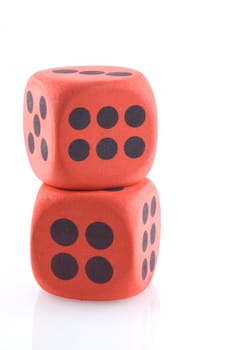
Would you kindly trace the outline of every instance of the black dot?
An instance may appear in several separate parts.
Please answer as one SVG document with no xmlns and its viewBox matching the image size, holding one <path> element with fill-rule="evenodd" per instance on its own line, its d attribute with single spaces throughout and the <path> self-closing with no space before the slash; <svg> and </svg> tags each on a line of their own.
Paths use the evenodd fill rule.
<svg viewBox="0 0 234 350">
<path fill-rule="evenodd" d="M 51 226 L 50 231 L 52 237 L 55 242 L 63 246 L 67 246 L 71 245 L 77 240 L 78 236 L 78 230 L 75 224 L 70 220 L 63 218 L 62 218 L 53 222 Z"/>
<path fill-rule="evenodd" d="M 70 144 L 69 149 L 68 151 L 71 159 L 75 161 L 81 161 L 87 158 L 89 154 L 89 146 L 88 142 L 82 139 L 78 139 L 76 140 L 75 140 Z"/>
<path fill-rule="evenodd" d="M 78 272 L 78 264 L 76 260 L 72 255 L 65 253 L 60 253 L 56 255 L 52 258 L 51 264 L 51 268 L 54 275 L 60 279 L 65 280 L 69 280 L 75 277 Z"/>
<path fill-rule="evenodd" d="M 41 152 L 42 158 L 46 161 L 48 157 L 48 148 L 46 140 L 43 138 L 41 141 Z"/>
<path fill-rule="evenodd" d="M 147 248 L 148 244 L 148 234 L 146 230 L 143 235 L 142 246 L 143 252 L 145 252 Z"/>
<path fill-rule="evenodd" d="M 81 130 L 85 128 L 89 125 L 90 121 L 90 115 L 88 110 L 84 108 L 76 108 L 70 113 L 69 120 L 71 127 L 77 130 Z"/>
<path fill-rule="evenodd" d="M 98 284 L 102 284 L 108 282 L 112 277 L 113 273 L 113 269 L 110 263 L 105 258 L 98 256 L 97 256 L 88 260 L 88 261 L 85 268 L 86 269 L 86 273 L 90 280 Z"/>
<path fill-rule="evenodd" d="M 155 253 L 154 250 L 151 254 L 150 259 L 150 271 L 152 272 L 154 270 L 155 264 L 155 259 L 156 261 L 155 257 Z"/>
<path fill-rule="evenodd" d="M 103 189 L 106 191 L 114 192 L 121 191 L 125 188 L 123 187 L 112 187 L 114 188 L 109 188 Z"/>
<path fill-rule="evenodd" d="M 26 99 L 27 101 L 27 108 L 29 113 L 32 113 L 33 109 L 33 97 L 31 91 L 29 91 L 28 90 Z"/>
<path fill-rule="evenodd" d="M 112 158 L 116 155 L 117 151 L 117 144 L 113 139 L 109 138 L 104 138 L 98 143 L 96 148 L 96 152 L 99 157 L 104 160 L 108 160 Z"/>
<path fill-rule="evenodd" d="M 154 223 L 151 227 L 150 236 L 150 240 L 152 245 L 153 244 L 155 240 L 156 236 L 156 227 Z"/>
<path fill-rule="evenodd" d="M 143 207 L 142 216 L 143 223 L 146 224 L 148 218 L 148 214 L 149 210 L 148 205 L 146 202 Z"/>
<path fill-rule="evenodd" d="M 147 275 L 148 269 L 148 264 L 146 259 L 144 259 L 142 266 L 142 278 L 144 281 Z"/>
<path fill-rule="evenodd" d="M 127 156 L 131 158 L 137 158 L 141 156 L 144 152 L 145 148 L 145 144 L 142 138 L 135 136 L 133 136 L 126 141 L 124 146 L 124 150 Z"/>
<path fill-rule="evenodd" d="M 89 75 L 97 75 L 104 74 L 104 71 L 93 70 L 90 70 L 86 71 L 81 71 L 80 74 Z"/>
<path fill-rule="evenodd" d="M 35 147 L 34 138 L 31 132 L 28 134 L 28 147 L 31 154 L 34 153 Z"/>
<path fill-rule="evenodd" d="M 156 211 L 156 198 L 154 195 L 151 201 L 151 216 L 154 216 Z"/>
<path fill-rule="evenodd" d="M 112 76 L 117 76 L 115 77 L 120 76 L 129 76 L 133 74 L 129 72 L 109 72 L 111 73 L 107 73 L 107 75 Z"/>
<path fill-rule="evenodd" d="M 36 136 L 39 136 L 40 134 L 40 120 L 38 116 L 39 115 L 35 115 L 33 121 L 34 132 Z"/>
<path fill-rule="evenodd" d="M 45 119 L 47 114 L 47 106 L 46 101 L 44 96 L 41 96 L 39 104 L 40 112 L 42 119 Z"/>
<path fill-rule="evenodd" d="M 136 105 L 132 105 L 134 106 L 129 107 L 125 113 L 125 120 L 128 125 L 132 127 L 137 127 L 141 126 L 144 123 L 145 119 L 145 113 L 144 109 L 140 106 Z"/>
<path fill-rule="evenodd" d="M 112 244 L 113 240 L 113 233 L 111 228 L 106 224 L 102 222 L 95 222 L 91 224 L 87 227 L 86 234 L 86 238 L 89 244 L 93 247 L 97 249 L 105 249 L 109 247 Z"/>
<path fill-rule="evenodd" d="M 57 69 L 52 71 L 55 73 L 60 74 L 66 74 L 77 73 L 78 71 L 79 70 L 71 69 Z"/>
<path fill-rule="evenodd" d="M 103 107 L 98 113 L 97 118 L 98 124 L 102 127 L 106 129 L 109 129 L 116 125 L 116 124 L 118 120 L 118 112 L 112 107 L 106 106 L 108 107 Z"/>
</svg>

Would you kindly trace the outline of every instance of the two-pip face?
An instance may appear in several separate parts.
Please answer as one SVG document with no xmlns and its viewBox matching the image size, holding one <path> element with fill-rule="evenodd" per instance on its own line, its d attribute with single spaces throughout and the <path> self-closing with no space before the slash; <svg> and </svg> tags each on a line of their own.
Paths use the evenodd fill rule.
<svg viewBox="0 0 234 350">
<path fill-rule="evenodd" d="M 144 177 L 150 169 L 152 165 L 156 147 L 157 135 L 157 114 L 155 100 L 149 83 L 141 73 L 128 69 L 113 67 L 72 67 L 60 69 L 51 69 L 34 74 L 29 81 L 25 91 L 24 114 L 24 130 L 26 147 L 31 165 L 35 173 L 43 182 L 56 187 L 75 189 L 94 189 L 129 185 L 135 183 Z"/>
</svg>

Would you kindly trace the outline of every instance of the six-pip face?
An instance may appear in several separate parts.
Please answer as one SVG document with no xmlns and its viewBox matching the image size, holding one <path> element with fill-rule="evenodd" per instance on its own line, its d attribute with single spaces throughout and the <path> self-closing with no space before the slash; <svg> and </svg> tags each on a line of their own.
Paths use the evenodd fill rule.
<svg viewBox="0 0 234 350">
<path fill-rule="evenodd" d="M 25 89 L 24 110 L 24 128 L 25 142 L 29 159 L 34 172 L 43 182 L 56 187 L 74 189 L 99 189 L 108 187 L 127 186 L 137 182 L 143 178 L 151 168 L 156 148 L 157 134 L 157 114 L 155 101 L 150 85 L 142 74 L 134 70 L 116 67 L 67 67 L 42 71 L 34 74 L 30 79 Z"/>
</svg>

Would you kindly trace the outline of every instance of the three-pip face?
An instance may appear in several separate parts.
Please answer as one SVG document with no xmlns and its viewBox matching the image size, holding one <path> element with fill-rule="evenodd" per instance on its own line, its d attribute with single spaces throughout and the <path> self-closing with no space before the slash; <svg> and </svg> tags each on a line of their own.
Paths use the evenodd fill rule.
<svg viewBox="0 0 234 350">
<path fill-rule="evenodd" d="M 45 185 L 41 186 L 35 205 L 32 223 L 31 240 L 31 256 L 33 272 L 37 281 L 46 291 L 64 297 L 91 300 L 108 300 L 129 297 L 142 291 L 149 283 L 153 275 L 158 255 L 160 236 L 160 205 L 157 190 L 151 181 L 144 179 L 135 185 L 108 190 L 92 191 L 64 191 Z"/>
<path fill-rule="evenodd" d="M 29 159 L 34 172 L 43 182 L 56 187 L 74 189 L 99 189 L 108 187 L 127 186 L 137 182 L 145 176 L 152 166 L 156 147 L 157 135 L 157 115 L 156 106 L 153 94 L 148 82 L 142 74 L 134 70 L 116 67 L 73 67 L 67 68 L 45 70 L 34 74 L 30 79 L 25 90 L 24 109 L 24 128 L 25 142 Z"/>
</svg>

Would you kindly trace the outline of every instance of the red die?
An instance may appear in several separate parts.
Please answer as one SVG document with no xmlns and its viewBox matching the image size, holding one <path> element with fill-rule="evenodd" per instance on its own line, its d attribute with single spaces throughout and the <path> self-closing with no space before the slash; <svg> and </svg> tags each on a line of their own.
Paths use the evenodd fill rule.
<svg viewBox="0 0 234 350">
<path fill-rule="evenodd" d="M 91 191 L 69 191 L 56 189 L 45 184 L 41 186 L 36 202 L 32 221 L 31 242 L 31 255 L 33 271 L 36 279 L 43 289 L 53 294 L 70 298 L 93 300 L 107 300 L 123 298 L 137 294 L 147 286 L 152 278 L 157 259 L 160 239 L 160 208 L 157 190 L 151 181 L 145 179 L 137 184 L 124 188 L 117 188 L 109 190 Z"/>
<path fill-rule="evenodd" d="M 155 101 L 150 85 L 142 74 L 134 70 L 115 67 L 70 67 L 72 68 L 51 69 L 35 73 L 30 79 L 25 90 L 24 109 L 24 135 L 28 156 L 32 167 L 36 175 L 44 182 L 55 187 L 73 189 L 102 189 L 107 187 L 126 186 L 136 183 L 146 175 L 152 166 L 156 147 L 157 133 L 157 114 Z"/>
</svg>

